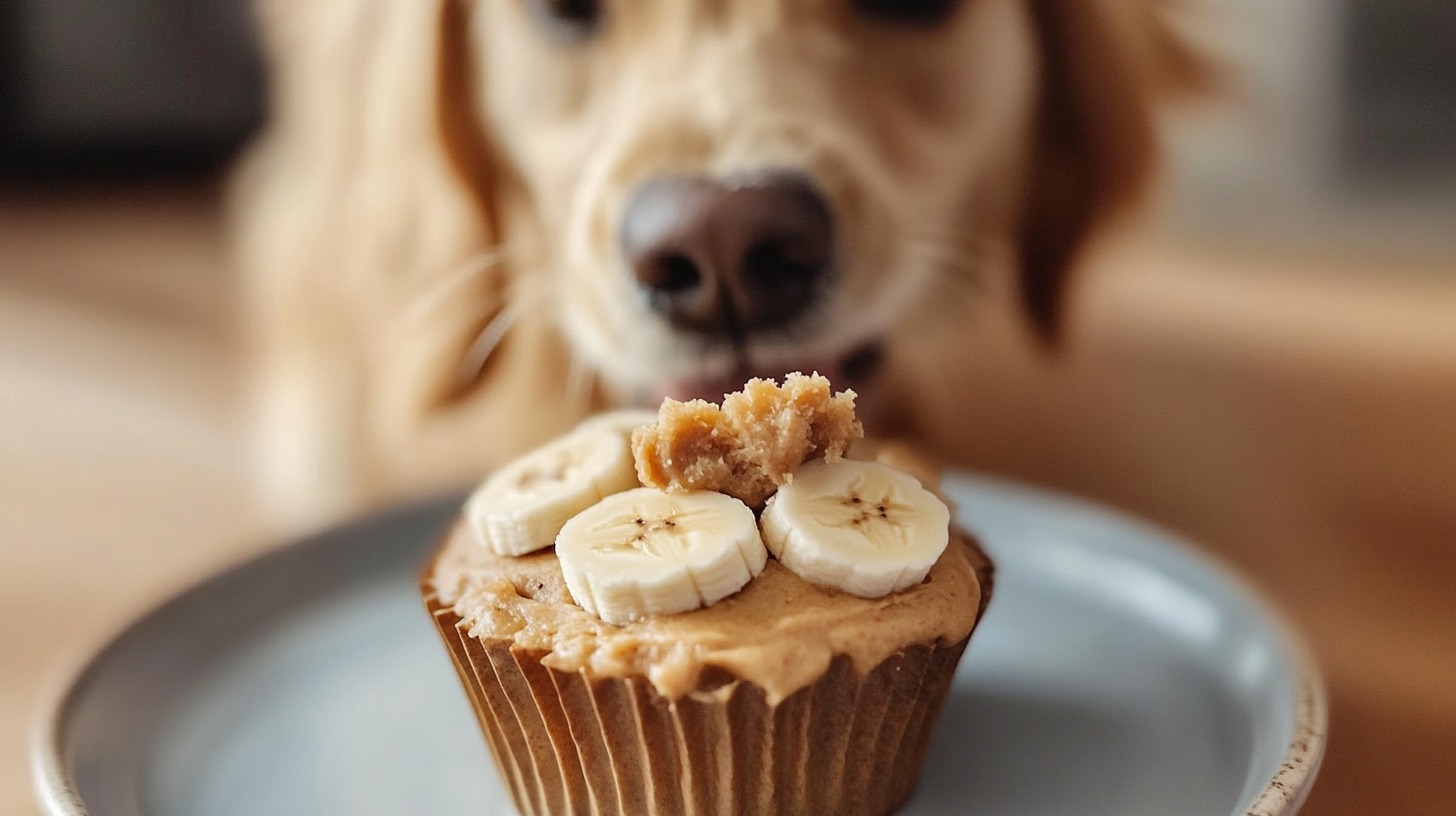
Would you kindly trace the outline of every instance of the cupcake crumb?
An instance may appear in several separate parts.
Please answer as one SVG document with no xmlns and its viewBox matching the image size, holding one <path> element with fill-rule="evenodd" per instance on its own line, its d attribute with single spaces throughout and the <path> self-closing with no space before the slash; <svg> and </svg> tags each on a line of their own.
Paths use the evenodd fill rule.
<svg viewBox="0 0 1456 816">
<path fill-rule="evenodd" d="M 741 391 L 726 395 L 721 406 L 702 400 L 681 402 L 667 398 L 661 406 L 657 423 L 635 430 L 632 441 L 638 476 L 644 485 L 673 491 L 712 490 L 732 495 L 757 510 L 781 485 L 788 483 L 797 467 L 812 458 L 841 459 L 851 442 L 864 436 L 861 423 L 855 418 L 854 391 L 833 392 L 826 377 L 796 373 L 787 375 L 782 386 L 769 379 L 750 379 Z"/>
</svg>

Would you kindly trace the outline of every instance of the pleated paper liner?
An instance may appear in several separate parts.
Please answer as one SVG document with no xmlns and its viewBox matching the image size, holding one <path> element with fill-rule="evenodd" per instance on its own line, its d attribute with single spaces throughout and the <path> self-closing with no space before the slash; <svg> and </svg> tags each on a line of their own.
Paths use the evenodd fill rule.
<svg viewBox="0 0 1456 816">
<path fill-rule="evenodd" d="M 785 814 L 867 816 L 891 813 L 911 796 L 967 638 L 953 644 L 911 644 L 864 674 L 858 674 L 846 656 L 838 656 L 818 681 L 771 705 L 762 688 L 718 668 L 705 671 L 697 690 L 675 701 L 662 697 L 644 677 L 602 678 L 542 666 L 543 652 L 515 648 L 509 641 L 474 639 L 455 612 L 439 604 L 426 578 L 424 597 L 468 694 L 496 765 L 520 812 L 529 816 L 579 814 L 635 816 Z M 978 563 L 983 612 L 991 591 L 991 567 Z"/>
</svg>

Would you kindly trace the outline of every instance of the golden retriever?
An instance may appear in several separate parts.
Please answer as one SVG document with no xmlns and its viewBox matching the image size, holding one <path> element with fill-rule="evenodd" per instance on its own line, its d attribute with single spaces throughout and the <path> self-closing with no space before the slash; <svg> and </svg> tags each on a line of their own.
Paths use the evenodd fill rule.
<svg viewBox="0 0 1456 816">
<path fill-rule="evenodd" d="M 715 396 L 747 375 L 816 369 L 857 390 L 870 432 L 926 437 L 957 433 L 953 406 L 972 395 L 943 394 L 946 372 L 963 353 L 979 292 L 1003 286 L 1018 292 L 1029 322 L 1045 338 L 1054 334 L 1068 270 L 1085 239 L 1136 198 L 1153 168 L 1156 107 L 1199 75 L 1196 61 L 1168 21 L 1170 0 L 266 0 L 260 14 L 273 73 L 273 119 L 237 180 L 237 235 L 255 333 L 263 478 L 271 507 L 299 522 L 318 521 L 387 498 L 463 483 L 591 411 L 618 404 L 653 404 L 665 394 Z"/>
</svg>

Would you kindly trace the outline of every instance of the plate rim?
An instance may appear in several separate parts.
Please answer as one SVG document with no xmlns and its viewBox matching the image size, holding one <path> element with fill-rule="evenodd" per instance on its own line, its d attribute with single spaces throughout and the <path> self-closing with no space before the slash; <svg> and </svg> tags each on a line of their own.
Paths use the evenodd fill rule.
<svg viewBox="0 0 1456 816">
<path fill-rule="evenodd" d="M 1298 812 L 1312 789 L 1324 756 L 1328 731 L 1328 698 L 1323 674 L 1314 656 L 1313 649 L 1285 613 L 1241 574 L 1201 551 L 1187 553 L 1202 561 L 1240 592 L 1268 623 L 1288 652 L 1294 676 L 1294 723 L 1277 770 L 1246 808 L 1242 816 L 1289 816 Z"/>
<path fill-rule="evenodd" d="M 80 650 L 57 672 L 38 706 L 29 737 L 31 775 L 36 799 L 49 816 L 91 816 L 75 785 L 64 758 L 62 738 L 79 694 L 89 687 L 102 664 L 132 633 L 193 597 L 201 595 L 238 572 L 255 569 L 272 560 L 290 557 L 292 553 L 373 528 L 382 521 L 416 514 L 427 515 L 434 510 L 463 502 L 465 493 L 457 491 L 419 498 L 385 507 L 308 531 L 276 540 L 258 550 L 228 560 L 136 611 Z"/>
<path fill-rule="evenodd" d="M 1328 696 L 1323 677 L 1309 644 L 1284 613 L 1239 572 L 1199 548 L 1189 546 L 1183 537 L 1133 513 L 1050 488 L 961 469 L 948 469 L 947 479 L 983 489 L 1046 499 L 1147 530 L 1230 585 L 1266 621 L 1287 652 L 1293 673 L 1294 724 L 1277 769 L 1243 811 L 1243 816 L 1291 816 L 1304 804 L 1318 775 L 1326 747 L 1328 728 Z M 82 650 L 69 671 L 61 671 L 51 693 L 42 699 L 30 739 L 32 780 L 39 805 L 52 816 L 91 816 L 64 761 L 62 739 L 78 695 L 87 688 L 106 657 L 139 627 L 232 574 L 287 555 L 292 552 L 372 526 L 383 518 L 413 513 L 459 501 L 464 494 L 452 493 L 381 509 L 295 538 L 290 538 L 219 567 L 127 619 L 97 641 L 98 645 Z"/>
<path fill-rule="evenodd" d="M 1257 612 L 1286 650 L 1293 675 L 1294 723 L 1278 768 L 1244 809 L 1241 816 L 1289 816 L 1298 812 L 1311 791 L 1323 760 L 1328 736 L 1328 694 L 1323 674 L 1309 642 L 1280 606 L 1272 601 L 1247 577 L 1224 560 L 1203 549 L 1178 532 L 1122 508 L 1054 488 L 970 470 L 953 468 L 946 470 L 945 481 L 1015 498 L 1048 501 L 1143 531 L 1178 549 L 1181 556 L 1194 562 L 1224 582 Z"/>
</svg>

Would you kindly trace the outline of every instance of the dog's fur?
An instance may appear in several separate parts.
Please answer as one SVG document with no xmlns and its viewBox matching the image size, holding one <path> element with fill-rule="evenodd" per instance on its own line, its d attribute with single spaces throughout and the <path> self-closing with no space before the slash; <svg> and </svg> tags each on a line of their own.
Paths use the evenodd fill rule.
<svg viewBox="0 0 1456 816">
<path fill-rule="evenodd" d="M 871 340 L 893 361 L 861 394 L 875 432 L 900 433 L 955 425 L 952 417 L 902 410 L 938 385 L 955 360 L 975 292 L 1004 284 L 1020 292 L 1025 311 L 1043 337 L 1054 337 L 1068 268 L 1089 236 L 1138 197 L 1154 164 L 1154 110 L 1163 98 L 1196 80 L 1199 66 L 1164 20 L 1171 0 L 966 0 L 943 25 L 921 28 L 866 19 L 846 0 L 612 0 L 602 36 L 580 44 L 553 43 L 527 10 L 530 0 L 268 0 L 261 13 L 274 81 L 274 119 L 238 180 L 238 235 L 256 333 L 265 485 L 272 505 L 300 520 L 317 520 L 384 498 L 464 482 L 588 412 L 616 403 L 649 401 L 661 380 L 730 372 L 733 354 L 675 334 L 648 311 L 615 247 L 616 219 L 635 184 L 660 172 L 721 174 L 776 168 L 804 170 L 825 189 L 839 224 L 841 269 L 832 293 L 792 331 L 753 341 L 754 366 L 776 371 L 838 357 Z"/>
</svg>

